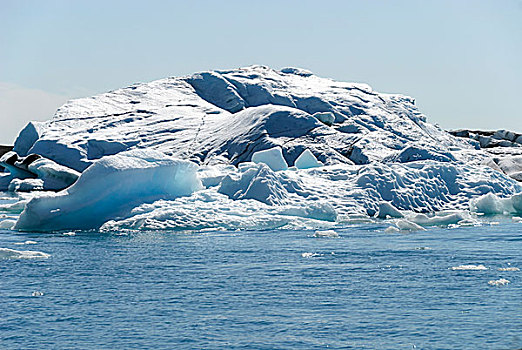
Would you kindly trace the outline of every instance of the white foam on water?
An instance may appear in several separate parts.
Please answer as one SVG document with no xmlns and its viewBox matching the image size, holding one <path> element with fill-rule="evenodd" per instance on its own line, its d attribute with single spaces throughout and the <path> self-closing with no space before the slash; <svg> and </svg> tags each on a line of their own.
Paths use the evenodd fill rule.
<svg viewBox="0 0 522 350">
<path fill-rule="evenodd" d="M 0 259 L 46 259 L 50 257 L 51 255 L 43 252 L 35 251 L 20 251 L 12 249 L 6 248 L 0 248 Z"/>
<path fill-rule="evenodd" d="M 462 265 L 454 267 L 451 267 L 451 270 L 458 271 L 479 271 L 488 270 L 488 268 L 481 264 L 477 265 L 474 265 L 471 264 L 467 265 Z"/>
</svg>

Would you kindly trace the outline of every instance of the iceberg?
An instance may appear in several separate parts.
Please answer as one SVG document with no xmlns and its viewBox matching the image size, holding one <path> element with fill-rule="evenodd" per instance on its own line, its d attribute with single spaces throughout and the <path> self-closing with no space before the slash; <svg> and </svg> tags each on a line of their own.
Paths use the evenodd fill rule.
<svg viewBox="0 0 522 350">
<path fill-rule="evenodd" d="M 133 208 L 143 203 L 153 202 L 160 199 L 189 195 L 203 186 L 196 175 L 197 166 L 193 163 L 182 160 L 173 159 L 155 151 L 142 151 L 131 151 L 116 155 L 105 157 L 94 163 L 83 173 L 75 184 L 63 191 L 35 197 L 28 202 L 15 225 L 14 229 L 28 231 L 34 230 L 43 231 L 57 231 L 71 229 L 92 229 L 99 228 L 102 224 L 110 219 L 124 215 Z"/>
<path fill-rule="evenodd" d="M 20 202 L 0 207 L 0 211 L 19 215 L 13 229 L 47 231 L 90 229 L 112 230 L 181 229 L 224 229 L 305 228 L 325 230 L 355 222 L 385 220 L 391 225 L 389 231 L 422 230 L 429 226 L 472 225 L 480 214 L 520 215 L 522 185 L 520 181 L 520 135 L 506 131 L 483 134 L 469 131 L 449 132 L 429 123 L 410 96 L 375 92 L 369 85 L 326 80 L 298 67 L 276 70 L 263 66 L 252 66 L 237 69 L 212 71 L 136 84 L 92 97 L 72 100 L 60 107 L 50 121 L 29 123 L 18 135 L 12 152 L 3 156 L 0 161 L 7 171 L 0 174 L 0 190 L 31 191 Z"/>
</svg>

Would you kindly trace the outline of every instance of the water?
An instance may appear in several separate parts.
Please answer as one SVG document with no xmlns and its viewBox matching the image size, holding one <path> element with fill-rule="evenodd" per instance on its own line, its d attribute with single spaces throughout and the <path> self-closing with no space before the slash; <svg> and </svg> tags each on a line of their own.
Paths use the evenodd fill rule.
<svg viewBox="0 0 522 350">
<path fill-rule="evenodd" d="M 497 271 L 505 267 L 522 267 L 522 223 L 454 229 L 436 229 L 408 234 L 388 234 L 383 232 L 385 226 L 371 225 L 339 229 L 340 238 L 316 238 L 313 231 L 217 232 L 198 233 L 146 232 L 129 235 L 82 233 L 72 236 L 1 231 L 0 247 L 45 252 L 52 257 L 36 259 L 0 259 L 0 345 L 6 349 L 145 349 L 341 349 L 514 349 L 522 347 L 522 271 Z M 483 264 L 488 270 L 460 271 L 450 268 L 470 264 Z M 487 283 L 502 278 L 510 280 L 508 285 L 496 287 Z M 16 245 L 30 240 L 37 244 Z"/>
</svg>

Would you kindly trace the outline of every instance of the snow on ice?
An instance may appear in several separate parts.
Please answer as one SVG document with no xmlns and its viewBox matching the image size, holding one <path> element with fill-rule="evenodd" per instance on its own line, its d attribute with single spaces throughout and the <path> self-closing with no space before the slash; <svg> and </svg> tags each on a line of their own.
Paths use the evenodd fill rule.
<svg viewBox="0 0 522 350">
<path fill-rule="evenodd" d="M 480 136 L 453 135 L 428 122 L 409 96 L 377 93 L 365 84 L 344 83 L 318 77 L 303 69 L 287 68 L 277 71 L 261 65 L 232 70 L 214 71 L 138 84 L 92 97 L 68 101 L 48 122 L 30 122 L 19 134 L 12 152 L 3 156 L 0 162 L 8 171 L 0 174 L 0 190 L 17 192 L 32 191 L 18 203 L 0 206 L 0 212 L 11 213 L 23 210 L 14 226 L 16 230 L 133 229 L 193 229 L 216 228 L 230 229 L 291 228 L 329 229 L 335 225 L 381 219 L 390 221 L 390 231 L 421 230 L 426 226 L 475 224 L 477 214 L 521 214 L 521 185 L 516 176 L 520 173 L 517 134 L 502 133 L 488 136 L 506 150 L 513 150 L 504 158 L 482 149 Z"/>
</svg>

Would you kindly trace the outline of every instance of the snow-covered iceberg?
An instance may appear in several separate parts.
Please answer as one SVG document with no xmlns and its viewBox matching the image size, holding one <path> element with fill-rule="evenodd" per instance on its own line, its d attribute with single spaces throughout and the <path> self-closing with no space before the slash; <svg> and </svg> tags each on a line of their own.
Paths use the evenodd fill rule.
<svg viewBox="0 0 522 350">
<path fill-rule="evenodd" d="M 522 191 L 521 183 L 517 182 L 518 160 L 498 160 L 475 139 L 451 134 L 428 122 L 409 96 L 377 93 L 365 84 L 346 83 L 318 77 L 303 69 L 287 68 L 277 71 L 261 65 L 231 70 L 214 71 L 134 85 L 96 96 L 69 101 L 47 122 L 31 122 L 20 132 L 13 149 L 19 160 L 37 155 L 55 165 L 40 169 L 69 169 L 80 176 L 73 185 L 58 193 L 41 194 L 27 203 L 14 228 L 22 230 L 89 229 L 187 229 L 220 228 L 328 227 L 373 217 L 389 220 L 398 229 L 469 222 L 467 213 L 480 212 L 485 195 L 512 198 Z M 0 186 L 18 191 L 45 182 L 34 168 L 28 177 L 17 168 L 0 176 Z M 65 173 L 48 170 L 42 173 L 62 179 Z M 516 148 L 517 135 L 505 134 L 512 140 L 509 148 Z"/>
</svg>

